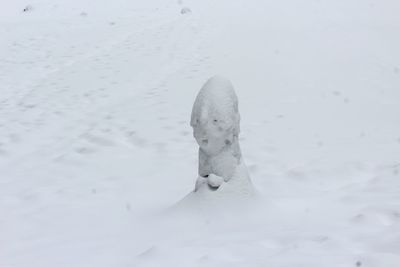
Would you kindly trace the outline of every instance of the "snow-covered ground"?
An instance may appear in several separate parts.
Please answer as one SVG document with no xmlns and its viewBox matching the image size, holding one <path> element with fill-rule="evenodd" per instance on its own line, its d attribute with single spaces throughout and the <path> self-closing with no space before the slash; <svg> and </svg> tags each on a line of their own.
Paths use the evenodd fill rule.
<svg viewBox="0 0 400 267">
<path fill-rule="evenodd" d="M 400 2 L 396 0 L 311 0 L 255 1 L 235 0 L 112 0 L 2 0 L 0 5 L 0 267 L 91 267 L 182 266 L 361 267 L 400 267 Z M 197 147 L 189 124 L 192 105 L 198 91 L 206 80 L 216 73 L 231 79 L 238 96 L 241 115 L 241 148 L 258 196 L 249 203 L 222 202 L 217 206 L 177 205 L 193 189 L 197 176 Z"/>
</svg>

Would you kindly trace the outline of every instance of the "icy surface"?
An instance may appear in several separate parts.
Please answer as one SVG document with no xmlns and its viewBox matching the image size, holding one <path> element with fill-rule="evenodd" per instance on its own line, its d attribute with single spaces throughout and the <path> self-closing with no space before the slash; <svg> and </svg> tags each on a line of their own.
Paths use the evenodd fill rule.
<svg viewBox="0 0 400 267">
<path fill-rule="evenodd" d="M 400 37 L 398 33 L 400 2 L 392 0 L 303 1 L 187 0 L 96 0 L 2 0 L 0 14 L 0 267 L 76 267 L 207 266 L 341 267 L 350 266 L 373 267 L 400 267 Z M 251 201 L 221 200 L 221 206 L 199 205 L 194 198 L 178 208 L 174 205 L 192 190 L 197 177 L 198 155 L 188 116 L 199 88 L 215 73 L 228 77 L 234 85 L 240 104 L 241 125 L 240 144 L 252 180 L 260 195 Z M 193 12 L 189 15 L 180 14 L 182 7 L 189 7 Z M 28 5 L 33 9 L 23 12 Z"/>
</svg>

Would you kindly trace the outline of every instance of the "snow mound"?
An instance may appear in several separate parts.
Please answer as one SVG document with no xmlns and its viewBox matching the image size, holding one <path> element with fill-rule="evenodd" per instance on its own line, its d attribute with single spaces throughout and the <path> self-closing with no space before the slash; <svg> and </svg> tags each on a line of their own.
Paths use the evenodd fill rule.
<svg viewBox="0 0 400 267">
<path fill-rule="evenodd" d="M 215 155 L 220 153 L 221 149 L 227 145 L 232 145 L 225 142 L 233 143 L 233 138 L 238 137 L 240 130 L 240 117 L 238 109 L 238 100 L 230 81 L 220 76 L 214 76 L 208 80 L 197 95 L 192 111 L 190 124 L 193 128 L 194 132 L 194 136 L 202 151 Z M 240 154 L 240 150 L 235 152 Z M 240 157 L 240 155 L 236 155 L 236 157 Z"/>
<path fill-rule="evenodd" d="M 214 76 L 207 81 L 201 89 L 197 96 L 193 106 L 190 123 L 193 128 L 194 136 L 199 146 L 199 176 L 196 182 L 195 190 L 184 199 L 186 201 L 202 201 L 217 200 L 223 198 L 245 198 L 254 195 L 254 190 L 249 177 L 246 166 L 243 161 L 238 140 L 240 129 L 240 116 L 238 108 L 238 100 L 233 87 L 230 81 L 220 76 Z"/>
</svg>

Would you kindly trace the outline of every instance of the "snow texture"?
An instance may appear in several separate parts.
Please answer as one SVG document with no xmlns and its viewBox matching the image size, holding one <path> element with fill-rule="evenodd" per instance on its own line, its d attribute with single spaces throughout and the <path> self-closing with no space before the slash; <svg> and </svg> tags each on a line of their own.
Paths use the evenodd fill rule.
<svg viewBox="0 0 400 267">
<path fill-rule="evenodd" d="M 287 0 L 281 1 L 249 0 L 2 0 L 0 10 L 0 267 L 175 267 L 179 266 L 216 267 L 400 267 L 400 21 L 398 0 Z M 216 192 L 203 185 L 195 194 L 189 194 L 198 176 L 198 145 L 192 135 L 189 119 L 194 100 L 204 82 L 217 73 L 231 79 L 240 102 L 241 125 L 239 143 L 246 165 L 238 165 L 237 172 L 248 172 L 258 193 L 252 198 L 240 198 L 234 190 L 231 198 L 221 192 L 230 186 L 236 188 L 233 177 L 227 183 L 216 173 L 198 182 L 220 187 Z M 194 11 L 189 15 L 180 13 L 184 6 Z M 29 12 L 22 12 L 29 5 L 33 7 Z"/>
<path fill-rule="evenodd" d="M 238 106 L 238 100 L 233 87 L 230 81 L 220 76 L 214 76 L 207 81 L 201 89 L 197 96 L 193 106 L 190 123 L 193 129 L 193 134 L 199 146 L 199 166 L 198 170 L 199 176 L 196 182 L 195 192 L 216 192 L 211 194 L 216 194 L 220 192 L 235 191 L 238 193 L 252 194 L 252 186 L 242 156 L 239 144 L 240 122 L 240 116 Z M 242 188 L 235 188 L 239 186 Z"/>
<path fill-rule="evenodd" d="M 185 7 L 181 9 L 181 14 L 187 14 L 191 13 L 191 9 L 187 7 Z"/>
</svg>

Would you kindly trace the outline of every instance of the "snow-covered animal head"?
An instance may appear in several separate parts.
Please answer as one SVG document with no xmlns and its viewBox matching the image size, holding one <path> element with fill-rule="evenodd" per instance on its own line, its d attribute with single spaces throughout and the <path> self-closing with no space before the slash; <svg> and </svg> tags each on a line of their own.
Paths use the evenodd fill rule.
<svg viewBox="0 0 400 267">
<path fill-rule="evenodd" d="M 191 125 L 193 128 L 195 138 L 201 149 L 206 153 L 210 155 L 217 155 L 225 146 L 231 146 L 233 142 L 236 142 L 239 134 L 240 128 L 239 124 L 240 120 L 240 116 L 238 110 L 238 101 L 232 85 L 228 80 L 219 76 L 214 76 L 208 80 L 197 95 L 192 111 L 191 118 Z"/>
</svg>

